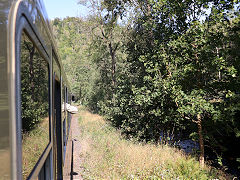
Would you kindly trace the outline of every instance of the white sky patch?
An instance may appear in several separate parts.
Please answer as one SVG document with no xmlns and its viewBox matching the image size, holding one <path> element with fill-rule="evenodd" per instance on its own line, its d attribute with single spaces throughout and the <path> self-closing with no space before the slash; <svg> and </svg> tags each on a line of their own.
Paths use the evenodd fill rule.
<svg viewBox="0 0 240 180">
<path fill-rule="evenodd" d="M 62 18 L 69 17 L 84 17 L 88 15 L 90 13 L 87 7 L 77 4 L 78 0 L 43 0 L 44 3 L 47 11 L 48 16 L 50 19 L 59 18 L 64 19 Z"/>
</svg>

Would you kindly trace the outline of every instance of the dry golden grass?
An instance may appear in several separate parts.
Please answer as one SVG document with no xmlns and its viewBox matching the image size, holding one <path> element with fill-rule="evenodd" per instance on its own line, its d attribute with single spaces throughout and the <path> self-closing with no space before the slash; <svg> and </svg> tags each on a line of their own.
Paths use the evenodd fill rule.
<svg viewBox="0 0 240 180">
<path fill-rule="evenodd" d="M 112 127 L 100 116 L 92 114 L 81 108 L 79 122 L 82 136 L 78 136 L 82 146 L 80 157 L 84 160 L 82 165 L 85 170 L 82 175 L 84 179 L 179 179 L 212 179 L 217 177 L 217 173 L 209 168 L 201 169 L 198 162 L 193 157 L 188 157 L 178 150 L 167 146 L 157 146 L 153 144 L 143 144 L 136 141 L 128 141 L 123 138 L 118 131 L 117 131 Z M 220 179 L 224 179 L 222 176 Z"/>
</svg>

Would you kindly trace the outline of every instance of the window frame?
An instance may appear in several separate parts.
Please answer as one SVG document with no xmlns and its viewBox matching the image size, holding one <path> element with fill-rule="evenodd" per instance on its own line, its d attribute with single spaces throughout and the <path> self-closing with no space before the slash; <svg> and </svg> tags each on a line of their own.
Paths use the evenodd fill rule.
<svg viewBox="0 0 240 180">
<path fill-rule="evenodd" d="M 48 130 L 48 142 L 43 151 L 39 157 L 39 158 L 32 170 L 28 176 L 29 178 L 37 165 L 38 167 L 38 164 L 41 159 L 43 155 L 46 151 L 48 147 L 51 142 L 51 126 L 50 105 L 50 80 L 51 76 L 50 69 L 50 65 L 48 60 L 45 60 L 47 59 L 43 57 L 43 53 L 39 50 L 39 48 L 33 40 L 32 41 L 33 37 L 35 39 L 37 38 L 33 36 L 35 35 L 29 36 L 27 31 L 24 27 L 21 34 L 21 42 L 23 33 L 29 40 L 36 49 L 37 53 L 42 57 L 41 62 L 42 64 L 44 60 L 45 62 L 43 63 L 46 63 L 48 72 L 47 71 L 48 77 L 48 111 L 48 125 L 49 123 Z M 21 86 L 22 88 L 21 79 L 21 67 L 22 61 L 20 57 L 20 59 L 20 92 L 21 94 Z M 21 55 L 22 51 L 21 47 L 21 43 L 20 45 L 20 51 L 19 53 L 21 57 Z M 21 119 L 21 130 L 22 128 L 22 117 Z M 21 140 L 22 138 L 22 132 L 21 134 Z M 22 103 L 22 100 L 20 96 L 21 101 Z M 35 51 L 34 55 L 36 53 Z M 21 149 L 22 151 L 22 148 Z"/>
<path fill-rule="evenodd" d="M 38 32 L 30 22 L 24 14 L 20 15 L 16 22 L 15 31 L 16 29 L 15 36 L 15 66 L 13 62 L 15 73 L 15 81 L 11 82 L 15 88 L 15 108 L 12 112 L 16 110 L 15 118 L 13 118 L 12 127 L 11 129 L 12 133 L 13 142 L 12 143 L 12 168 L 16 168 L 16 172 L 12 172 L 12 177 L 16 177 L 18 179 L 22 179 L 22 141 L 21 143 L 22 137 L 21 132 L 22 126 L 21 128 L 22 123 L 21 114 L 21 58 L 20 60 L 21 52 L 21 47 L 22 33 L 25 33 L 26 35 L 35 46 L 41 56 L 46 62 L 48 66 L 49 74 L 48 78 L 49 82 L 48 92 L 49 96 L 49 142 L 42 154 L 36 163 L 33 169 L 29 175 L 27 179 L 37 179 L 48 157 L 50 156 L 50 172 L 50 176 L 53 177 L 52 170 L 52 150 L 53 146 L 52 131 L 52 72 L 51 55 L 48 55 L 46 49 L 40 36 L 35 32 Z M 26 8 L 22 9 L 23 13 L 28 12 L 23 10 Z"/>
</svg>

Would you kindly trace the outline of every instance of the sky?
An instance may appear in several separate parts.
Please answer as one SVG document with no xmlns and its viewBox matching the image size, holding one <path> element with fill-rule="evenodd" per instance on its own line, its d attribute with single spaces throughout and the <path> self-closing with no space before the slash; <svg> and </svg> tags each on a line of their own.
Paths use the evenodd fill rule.
<svg viewBox="0 0 240 180">
<path fill-rule="evenodd" d="M 87 8 L 81 5 L 77 4 L 78 0 L 43 0 L 44 3 L 47 11 L 48 17 L 51 19 L 53 19 L 57 17 L 59 18 L 63 18 L 68 16 L 70 17 L 74 17 L 78 16 L 79 17 L 83 17 L 90 13 L 89 12 Z"/>
</svg>

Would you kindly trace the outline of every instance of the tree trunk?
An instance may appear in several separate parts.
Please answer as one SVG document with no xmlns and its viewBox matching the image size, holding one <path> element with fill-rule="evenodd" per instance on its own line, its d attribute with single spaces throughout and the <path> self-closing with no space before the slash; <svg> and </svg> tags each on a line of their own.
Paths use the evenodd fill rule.
<svg viewBox="0 0 240 180">
<path fill-rule="evenodd" d="M 112 67 L 111 71 L 112 70 L 111 74 L 112 78 L 112 99 L 114 103 L 115 101 L 115 97 L 116 81 L 116 75 L 115 77 L 116 71 L 116 61 L 115 57 L 116 51 L 118 44 L 113 50 L 112 44 L 110 41 L 109 45 L 109 49 L 111 57 L 112 63 Z"/>
<path fill-rule="evenodd" d="M 204 166 L 204 144 L 202 132 L 202 124 L 201 115 L 199 114 L 198 113 L 197 118 L 198 129 L 199 139 L 200 151 L 200 155 L 199 159 L 200 167 L 203 168 Z"/>
<path fill-rule="evenodd" d="M 116 71 L 116 64 L 115 55 L 115 51 L 113 51 L 113 49 L 110 43 L 109 47 L 110 49 L 110 53 L 112 61 L 112 83 L 113 89 L 115 89 L 116 83 L 115 73 Z"/>
</svg>

